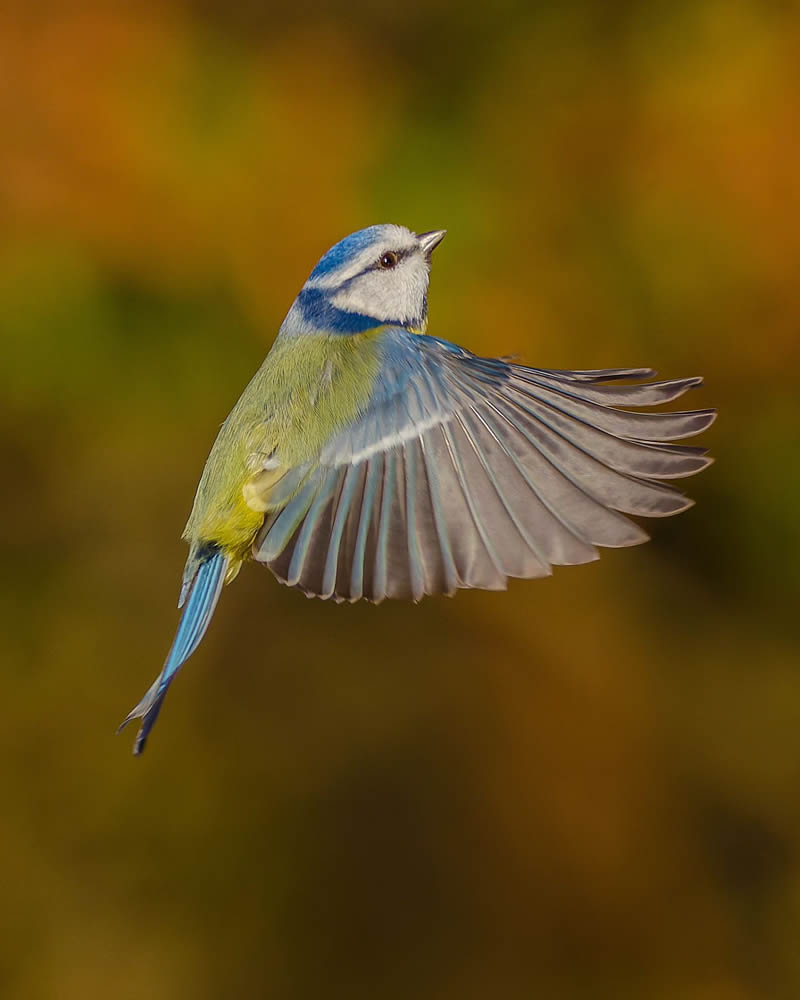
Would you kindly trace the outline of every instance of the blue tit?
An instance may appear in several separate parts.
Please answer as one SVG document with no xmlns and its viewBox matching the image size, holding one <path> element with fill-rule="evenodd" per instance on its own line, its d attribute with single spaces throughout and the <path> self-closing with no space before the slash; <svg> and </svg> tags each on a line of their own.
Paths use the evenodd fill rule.
<svg viewBox="0 0 800 1000">
<path fill-rule="evenodd" d="M 624 515 L 663 517 L 683 511 L 693 503 L 667 482 L 694 474 L 711 463 L 705 449 L 672 443 L 706 430 L 716 411 L 640 412 L 644 408 L 672 401 L 703 382 L 699 377 L 645 382 L 656 373 L 646 368 L 577 371 L 533 369 L 505 359 L 479 357 L 458 345 L 426 334 L 430 257 L 445 235 L 444 229 L 417 234 L 399 225 L 375 225 L 345 237 L 319 260 L 288 312 L 270 352 L 221 427 L 202 474 L 184 536 L 190 547 L 178 604 L 184 610 L 162 672 L 123 724 L 142 718 L 133 753 L 141 753 L 174 676 L 202 640 L 224 585 L 235 577 L 246 558 L 266 565 L 279 581 L 310 596 L 343 601 L 421 600 L 424 595 L 453 594 L 458 588 L 504 589 L 509 577 L 532 578 L 550 575 L 552 566 L 584 563 L 597 558 L 597 547 L 632 546 L 648 539 L 644 529 Z"/>
</svg>

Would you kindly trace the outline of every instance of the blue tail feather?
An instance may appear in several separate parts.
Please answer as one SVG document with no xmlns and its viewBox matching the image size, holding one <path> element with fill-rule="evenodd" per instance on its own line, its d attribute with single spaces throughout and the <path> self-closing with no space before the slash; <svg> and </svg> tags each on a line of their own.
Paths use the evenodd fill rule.
<svg viewBox="0 0 800 1000">
<path fill-rule="evenodd" d="M 195 574 L 186 588 L 186 601 L 173 643 L 161 672 L 142 699 L 121 724 L 120 730 L 135 718 L 142 718 L 142 722 L 133 749 L 135 755 L 141 754 L 145 747 L 148 735 L 156 721 L 169 686 L 180 668 L 196 649 L 205 634 L 214 612 L 224 581 L 228 560 L 217 548 L 207 550 L 207 555 L 197 557 Z"/>
</svg>

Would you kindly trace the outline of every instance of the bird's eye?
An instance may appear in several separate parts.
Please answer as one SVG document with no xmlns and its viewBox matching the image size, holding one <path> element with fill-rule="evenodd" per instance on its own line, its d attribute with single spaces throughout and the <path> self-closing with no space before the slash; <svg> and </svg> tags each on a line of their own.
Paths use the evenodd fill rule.
<svg viewBox="0 0 800 1000">
<path fill-rule="evenodd" d="M 395 267 L 398 262 L 398 254 L 392 251 L 386 251 L 379 260 L 379 266 L 384 269 L 390 269 Z"/>
</svg>

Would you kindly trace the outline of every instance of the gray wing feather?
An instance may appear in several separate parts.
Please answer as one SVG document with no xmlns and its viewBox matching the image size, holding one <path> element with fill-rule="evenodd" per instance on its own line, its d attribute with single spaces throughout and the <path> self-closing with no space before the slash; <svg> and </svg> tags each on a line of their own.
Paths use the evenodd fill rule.
<svg viewBox="0 0 800 1000">
<path fill-rule="evenodd" d="M 439 464 L 440 458 L 437 454 L 434 436 L 441 437 L 441 429 L 437 428 L 434 432 L 425 432 L 420 439 L 420 444 L 425 470 L 433 529 L 429 547 L 426 550 L 426 559 L 440 570 L 439 575 L 432 575 L 432 589 L 428 592 L 454 594 L 459 585 L 459 577 L 451 538 L 457 526 L 452 505 L 447 506 L 442 494 L 443 488 L 439 473 Z"/>
<path fill-rule="evenodd" d="M 619 547 L 645 542 L 647 534 L 624 514 L 663 518 L 686 509 L 693 502 L 662 481 L 689 476 L 711 463 L 704 449 L 668 443 L 702 432 L 714 420 L 714 410 L 648 414 L 618 407 L 645 407 L 673 401 L 702 382 L 698 377 L 632 385 L 608 384 L 653 377 L 650 368 L 568 372 L 528 368 L 502 360 L 480 358 L 443 341 L 398 332 L 380 382 L 382 388 L 359 418 L 325 445 L 318 464 L 305 466 L 288 479 L 294 493 L 280 510 L 269 515 L 253 547 L 254 558 L 267 564 L 280 580 L 311 595 L 340 600 L 407 598 L 418 601 L 426 594 L 453 593 L 459 588 L 503 589 L 509 577 L 542 577 L 554 566 L 587 562 L 597 558 L 596 546 Z"/>
<path fill-rule="evenodd" d="M 372 574 L 365 568 L 374 564 L 376 534 L 375 521 L 376 498 L 380 495 L 382 472 L 382 456 L 378 456 L 366 463 L 364 488 L 360 504 L 357 508 L 357 517 L 356 534 L 351 557 L 350 583 L 349 596 L 352 600 L 359 600 L 365 593 L 365 578 L 368 588 L 371 584 Z"/>
<path fill-rule="evenodd" d="M 445 426 L 439 426 L 426 431 L 423 441 L 431 472 L 431 496 L 435 495 L 437 508 L 437 534 L 440 539 L 447 538 L 447 547 L 443 549 L 447 565 L 448 592 L 452 592 L 453 572 L 455 575 L 455 587 L 473 587 L 483 589 L 502 589 L 505 581 L 485 543 L 484 536 L 476 525 L 473 512 L 474 504 L 469 490 L 465 491 L 457 463 Z"/>
<path fill-rule="evenodd" d="M 673 401 L 692 388 L 702 385 L 702 379 L 698 377 L 649 383 L 640 385 L 615 385 L 581 382 L 535 369 L 522 370 L 531 384 L 538 384 L 564 392 L 584 400 L 608 406 L 622 406 L 633 407 L 657 405 Z"/>
<path fill-rule="evenodd" d="M 592 370 L 547 370 L 546 374 L 553 377 L 559 377 L 571 382 L 583 382 L 602 383 L 610 381 L 621 381 L 652 378 L 657 374 L 654 369 L 646 368 L 632 368 L 626 369 L 620 368 L 618 369 Z"/>
</svg>

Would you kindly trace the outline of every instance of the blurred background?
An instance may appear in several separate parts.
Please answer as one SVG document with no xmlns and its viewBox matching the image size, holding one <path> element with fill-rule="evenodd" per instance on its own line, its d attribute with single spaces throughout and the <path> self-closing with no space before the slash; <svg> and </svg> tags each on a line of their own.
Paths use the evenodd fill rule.
<svg viewBox="0 0 800 1000">
<path fill-rule="evenodd" d="M 267 5 L 254 2 L 6 3 L 0 14 L 0 417 L 3 721 L 0 731 L 0 994 L 15 1000 L 118 998 L 364 998 L 749 1000 L 800 996 L 800 659 L 798 655 L 800 260 L 799 10 L 778 0 L 452 4 Z M 132 732 L 113 731 L 159 670 L 173 633 L 185 547 L 179 538 L 205 457 L 220 423 L 263 357 L 292 299 L 320 254 L 347 232 L 384 220 L 451 233 L 434 261 L 430 331 L 486 354 L 516 353 L 542 367 L 656 366 L 663 377 L 705 375 L 689 405 L 718 405 L 721 417 L 705 438 L 718 463 L 686 487 L 699 503 L 683 517 L 651 525 L 653 542 L 541 581 L 411 605 L 337 607 L 304 599 L 251 566 L 225 595 L 207 639 L 175 686 L 145 757 L 131 759 Z"/>
</svg>

